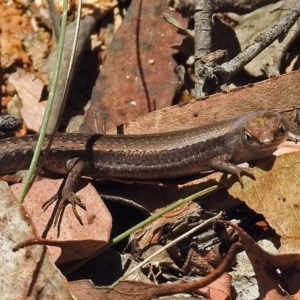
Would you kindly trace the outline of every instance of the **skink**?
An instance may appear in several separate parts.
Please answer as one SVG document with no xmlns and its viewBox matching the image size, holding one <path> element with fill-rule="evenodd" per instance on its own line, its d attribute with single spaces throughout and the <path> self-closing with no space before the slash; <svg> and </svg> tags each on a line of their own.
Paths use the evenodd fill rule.
<svg viewBox="0 0 300 300">
<path fill-rule="evenodd" d="M 192 175 L 209 170 L 216 170 L 237 175 L 242 184 L 241 173 L 251 174 L 248 169 L 240 168 L 237 164 L 269 156 L 287 139 L 299 142 L 299 136 L 289 132 L 288 124 L 279 113 L 270 111 L 257 111 L 236 119 L 180 131 L 155 134 L 135 135 L 111 135 L 57 134 L 42 169 L 52 173 L 68 175 L 62 194 L 62 198 L 71 202 L 76 217 L 81 220 L 76 210 L 76 204 L 84 207 L 80 200 L 73 192 L 79 177 L 84 176 L 95 178 L 146 180 L 168 179 Z M 0 175 L 28 168 L 36 145 L 37 135 L 18 138 L 9 138 L 0 140 Z M 45 139 L 45 146 L 49 140 Z"/>
</svg>

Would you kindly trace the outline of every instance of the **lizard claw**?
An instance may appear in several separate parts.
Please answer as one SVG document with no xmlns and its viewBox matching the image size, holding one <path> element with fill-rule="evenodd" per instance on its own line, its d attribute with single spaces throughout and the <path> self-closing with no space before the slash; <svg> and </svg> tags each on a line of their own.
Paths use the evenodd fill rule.
<svg viewBox="0 0 300 300">
<path fill-rule="evenodd" d="M 245 174 L 254 179 L 256 179 L 254 175 L 248 168 L 244 167 L 240 167 L 234 164 L 227 161 L 229 157 L 220 157 L 213 159 L 210 161 L 210 165 L 213 169 L 217 170 L 237 176 L 242 188 L 244 188 L 244 186 L 242 178 L 242 174 Z"/>
<path fill-rule="evenodd" d="M 253 173 L 247 168 L 241 167 L 237 167 L 235 171 L 235 175 L 236 174 L 238 178 L 242 188 L 244 188 L 244 186 L 241 174 L 245 174 L 253 179 L 255 179 L 255 177 Z"/>
<path fill-rule="evenodd" d="M 86 206 L 81 202 L 80 197 L 77 196 L 74 192 L 64 191 L 61 193 L 57 193 L 47 201 L 43 204 L 42 208 L 45 210 L 54 202 L 58 200 L 60 200 L 60 202 L 55 213 L 53 223 L 54 227 L 56 227 L 64 209 L 64 208 L 68 202 L 72 205 L 72 209 L 75 216 L 81 225 L 83 225 L 82 219 L 79 215 L 77 211 L 76 206 L 77 205 L 82 208 L 82 209 L 87 210 Z"/>
<path fill-rule="evenodd" d="M 82 208 L 82 209 L 87 210 L 86 207 L 81 201 L 80 197 L 75 194 L 74 192 L 70 192 L 67 190 L 63 190 L 62 193 L 61 202 L 56 213 L 54 221 L 54 226 L 56 226 L 59 217 L 64 207 L 68 202 L 72 205 L 72 209 L 75 216 L 81 225 L 83 225 L 82 219 L 79 215 L 77 211 L 76 206 L 77 205 Z"/>
<path fill-rule="evenodd" d="M 79 197 L 74 193 L 73 193 L 64 201 L 67 201 L 71 203 L 73 212 L 75 216 L 81 225 L 83 225 L 83 224 L 82 220 L 77 211 L 76 206 L 77 205 L 86 211 L 87 210 L 85 205 L 81 202 L 80 197 Z"/>
</svg>

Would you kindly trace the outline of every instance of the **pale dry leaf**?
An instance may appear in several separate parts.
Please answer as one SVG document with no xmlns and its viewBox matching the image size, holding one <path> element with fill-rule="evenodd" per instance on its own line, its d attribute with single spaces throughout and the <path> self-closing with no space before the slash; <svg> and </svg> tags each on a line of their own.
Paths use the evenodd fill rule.
<svg viewBox="0 0 300 300">
<path fill-rule="evenodd" d="M 82 202 L 86 205 L 87 212 L 77 206 L 77 210 L 83 221 L 83 227 L 78 221 L 74 215 L 72 210 L 71 205 L 67 205 L 65 210 L 59 227 L 48 226 L 55 204 L 52 204 L 47 210 L 43 211 L 42 205 L 54 195 L 59 189 L 62 180 L 55 180 L 45 179 L 34 183 L 25 200 L 24 204 L 35 225 L 40 236 L 49 239 L 64 241 L 62 248 L 54 247 L 49 247 L 50 252 L 54 261 L 58 264 L 69 261 L 86 258 L 109 242 L 112 225 L 112 218 L 104 203 L 103 203 L 94 187 L 86 181 L 81 181 L 82 186 L 76 194 L 81 198 Z M 19 196 L 23 188 L 23 184 L 16 184 L 11 187 L 14 194 Z M 58 232 L 61 234 L 57 237 Z"/>
<path fill-rule="evenodd" d="M 18 71 L 10 75 L 9 80 L 11 84 L 13 84 L 22 102 L 22 106 L 21 113 L 24 120 L 28 128 L 33 130 L 37 132 L 39 130 L 44 114 L 46 108 L 47 102 L 45 101 L 40 102 L 42 93 L 44 86 L 43 82 L 34 74 L 29 75 L 23 73 L 20 69 Z"/>
<path fill-rule="evenodd" d="M 155 256 L 151 258 L 149 262 L 142 267 L 145 270 L 151 274 L 156 278 L 157 274 L 163 275 L 164 271 L 161 268 L 174 270 L 175 271 L 179 273 L 183 272 L 182 271 L 174 262 L 171 258 L 167 250 L 166 249 L 162 250 L 163 246 L 158 244 L 149 245 L 148 249 L 143 249 L 142 257 L 144 261 L 145 260 L 149 258 L 149 257 L 155 254 Z M 131 279 L 126 277 L 126 280 Z M 161 269 L 158 272 L 157 269 Z M 143 282 L 147 282 L 149 281 L 145 281 Z M 156 271 L 152 271 L 155 270 L 156 268 Z"/>
<path fill-rule="evenodd" d="M 232 299 L 232 284 L 231 286 L 232 281 L 232 277 L 229 273 L 224 273 L 217 279 L 205 287 L 194 291 L 195 294 L 199 294 L 213 300 L 228 300 Z"/>
<path fill-rule="evenodd" d="M 251 178 L 243 177 L 244 185 L 243 190 L 237 182 L 229 189 L 230 195 L 243 201 L 256 212 L 263 214 L 269 223 L 281 237 L 281 251 L 286 252 L 294 252 L 299 253 L 300 249 L 300 241 L 299 237 L 300 227 L 300 202 L 299 191 L 300 169 L 300 152 L 288 154 L 275 158 L 268 158 L 256 168 L 252 169 L 256 179 L 254 182 Z M 224 182 L 225 185 L 229 183 Z"/>
<path fill-rule="evenodd" d="M 15 252 L 11 251 L 14 247 L 25 239 L 34 238 L 36 235 L 32 222 L 25 210 L 11 192 L 6 182 L 0 181 L 0 187 L 1 197 L 0 224 L 1 228 L 0 235 L 0 254 L 1 259 L 0 278 L 1 299 L 74 299 L 69 290 L 66 279 L 54 265 L 49 257 L 46 247 L 38 245 L 30 246 Z"/>
<path fill-rule="evenodd" d="M 106 12 L 110 10 L 117 5 L 116 1 L 106 0 L 83 0 L 82 3 L 83 8 L 82 15 L 83 16 L 94 13 L 98 10 L 102 12 L 101 13 L 105 14 Z M 63 10 L 63 1 L 59 0 L 55 0 L 54 2 L 56 10 L 60 12 L 64 11 Z M 77 2 L 69 2 L 74 4 L 70 5 L 71 6 L 69 7 L 73 9 L 73 5 L 77 4 L 75 3 Z"/>
</svg>

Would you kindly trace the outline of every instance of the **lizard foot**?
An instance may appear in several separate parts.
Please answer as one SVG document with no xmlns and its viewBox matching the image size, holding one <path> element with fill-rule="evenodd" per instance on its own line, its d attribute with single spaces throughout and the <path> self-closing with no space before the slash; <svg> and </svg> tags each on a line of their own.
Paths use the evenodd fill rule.
<svg viewBox="0 0 300 300">
<path fill-rule="evenodd" d="M 244 186 L 242 178 L 242 176 L 240 175 L 244 174 L 250 177 L 255 180 L 255 176 L 254 175 L 248 168 L 242 167 L 236 167 L 235 172 L 235 174 L 238 178 L 242 188 L 244 188 Z"/>
<path fill-rule="evenodd" d="M 58 223 L 58 222 L 61 217 L 65 207 L 69 202 L 72 206 L 72 209 L 75 216 L 81 225 L 83 225 L 82 219 L 78 213 L 76 207 L 76 205 L 87 211 L 86 207 L 81 201 L 80 197 L 75 194 L 74 192 L 70 192 L 67 190 L 63 190 L 62 193 L 57 193 L 47 201 L 43 204 L 42 208 L 45 210 L 46 209 L 54 202 L 58 201 L 60 202 L 55 213 L 53 223 L 53 224 L 55 228 Z"/>
<path fill-rule="evenodd" d="M 81 225 L 83 225 L 82 219 L 79 215 L 77 211 L 76 206 L 77 205 L 83 209 L 86 210 L 86 206 L 82 203 L 80 197 L 75 194 L 74 192 L 70 192 L 67 190 L 63 190 L 62 193 L 62 198 L 56 214 L 54 222 L 54 226 L 56 226 L 58 219 L 62 212 L 64 208 L 64 206 L 68 204 L 69 203 L 71 204 L 73 212 L 75 216 Z"/>
</svg>

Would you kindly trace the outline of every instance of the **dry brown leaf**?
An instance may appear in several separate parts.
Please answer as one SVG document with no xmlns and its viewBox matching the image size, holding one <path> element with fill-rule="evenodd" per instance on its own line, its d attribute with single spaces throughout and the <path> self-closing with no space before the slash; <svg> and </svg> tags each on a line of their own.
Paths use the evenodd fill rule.
<svg viewBox="0 0 300 300">
<path fill-rule="evenodd" d="M 299 279 L 300 271 L 300 254 L 292 254 L 274 255 L 265 251 L 257 245 L 251 237 L 240 228 L 232 223 L 231 225 L 238 233 L 242 244 L 251 262 L 256 275 L 259 288 L 260 299 L 267 300 L 282 300 L 287 299 L 300 300 L 300 283 Z"/>
<path fill-rule="evenodd" d="M 0 270 L 1 286 L 1 299 L 12 299 L 73 299 L 68 288 L 66 279 L 54 265 L 49 257 L 49 254 L 45 247 L 37 245 L 28 247 L 15 252 L 11 250 L 18 243 L 26 239 L 35 237 L 35 230 L 28 214 L 11 192 L 6 183 L 1 180 L 0 185 L 1 198 L 0 221 L 1 228 L 0 235 L 0 248 L 1 266 Z"/>
<path fill-rule="evenodd" d="M 133 0 L 108 50 L 107 57 L 93 89 L 90 105 L 85 115 L 85 123 L 82 130 L 88 132 L 102 131 L 103 125 L 108 129 L 130 121 L 151 111 L 170 106 L 179 85 L 178 79 L 174 71 L 176 64 L 172 57 L 175 52 L 170 45 L 179 43 L 182 37 L 176 33 L 175 29 L 162 19 L 161 14 L 165 12 L 169 12 L 168 2 L 159 0 L 151 1 L 146 1 L 141 5 L 140 0 Z M 99 127 L 94 127 L 96 122 Z"/>
<path fill-rule="evenodd" d="M 118 299 L 127 300 L 146 300 L 151 298 L 145 296 L 145 292 L 151 290 L 155 290 L 159 288 L 159 286 L 151 283 L 145 283 L 137 281 L 122 281 L 113 289 L 106 287 L 95 287 L 91 281 L 86 280 L 82 280 L 69 283 L 71 289 L 74 294 L 79 299 L 99 300 L 97 299 L 106 300 L 120 300 Z M 196 298 L 185 293 L 182 299 L 196 299 Z M 163 299 L 174 299 L 173 295 L 169 296 L 164 296 Z M 176 299 L 180 299 L 180 295 L 176 295 Z M 157 299 L 156 297 L 152 299 Z"/>
<path fill-rule="evenodd" d="M 37 132 L 40 128 L 41 122 L 42 122 L 47 103 L 46 101 L 40 102 L 42 93 L 44 86 L 43 82 L 33 74 L 27 75 L 19 69 L 17 72 L 11 74 L 9 78 L 10 83 L 13 84 L 22 102 L 22 116 L 28 128 Z"/>
<path fill-rule="evenodd" d="M 142 228 L 137 231 L 131 235 L 131 240 L 135 240 L 140 249 L 143 249 L 151 244 L 157 244 L 162 235 L 164 227 L 168 225 L 174 227 L 176 223 L 179 224 L 185 220 L 186 220 L 193 214 L 199 209 L 200 210 L 198 203 L 194 202 L 189 202 L 167 213 L 161 217 Z"/>
<path fill-rule="evenodd" d="M 299 236 L 300 228 L 299 224 L 300 214 L 299 180 L 300 180 L 300 152 L 297 152 L 277 157 L 275 161 L 274 158 L 268 158 L 256 168 L 252 169 L 257 180 L 254 180 L 243 176 L 244 186 L 243 190 L 237 182 L 229 190 L 230 195 L 243 201 L 256 212 L 263 214 L 269 223 L 281 237 L 281 252 L 300 253 L 300 241 Z M 228 186 L 228 182 L 223 183 Z"/>
<path fill-rule="evenodd" d="M 216 122 L 222 120 L 227 120 L 233 118 L 240 117 L 255 110 L 268 109 L 283 111 L 288 109 L 292 112 L 283 114 L 290 126 L 294 130 L 299 130 L 295 120 L 294 108 L 300 108 L 300 91 L 299 87 L 300 77 L 300 71 L 296 71 L 286 74 L 249 86 L 237 89 L 228 93 L 221 93 L 210 96 L 206 101 L 198 101 L 186 104 L 185 106 L 174 106 L 155 111 L 142 116 L 131 122 L 125 126 L 124 131 L 127 134 L 135 134 L 156 133 L 168 131 L 180 130 L 193 127 Z M 117 133 L 116 128 L 107 133 Z"/>
<path fill-rule="evenodd" d="M 57 239 L 63 241 L 62 248 L 54 247 L 49 247 L 50 252 L 54 261 L 58 264 L 69 261 L 81 259 L 87 257 L 105 245 L 109 241 L 112 225 L 111 215 L 102 201 L 94 187 L 86 181 L 80 181 L 83 185 L 77 193 L 81 200 L 86 205 L 87 211 L 77 207 L 78 212 L 83 221 L 83 226 L 79 224 L 72 211 L 71 205 L 67 205 L 63 215 L 62 221 L 59 228 L 49 227 L 48 223 L 51 217 L 55 204 L 53 204 L 44 212 L 41 206 L 54 195 L 59 189 L 62 180 L 55 180 L 46 179 L 34 183 L 27 196 L 24 204 L 35 225 L 40 236 L 49 239 Z M 14 194 L 19 197 L 24 184 L 16 184 L 11 187 Z M 56 237 L 59 229 L 59 238 Z"/>
</svg>

